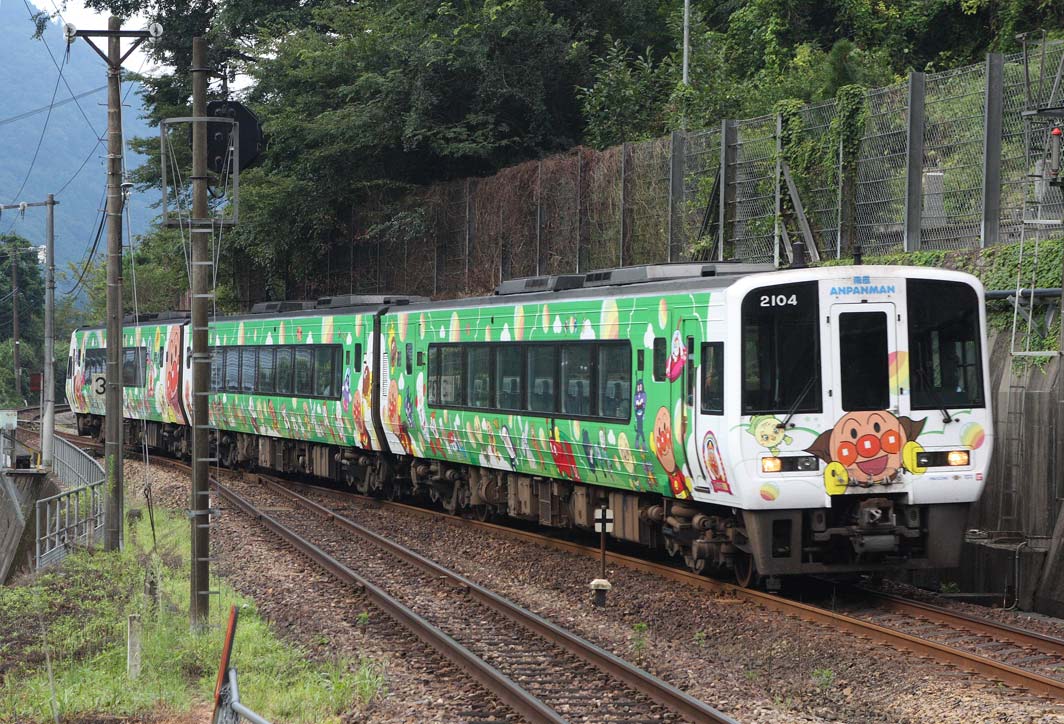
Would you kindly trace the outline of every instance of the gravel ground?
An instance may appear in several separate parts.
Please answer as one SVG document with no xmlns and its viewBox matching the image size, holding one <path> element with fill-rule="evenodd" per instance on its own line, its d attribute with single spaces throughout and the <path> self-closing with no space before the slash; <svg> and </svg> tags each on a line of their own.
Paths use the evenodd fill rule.
<svg viewBox="0 0 1064 724">
<path fill-rule="evenodd" d="M 712 595 L 677 583 L 621 568 L 608 571 L 614 589 L 605 612 L 589 605 L 587 583 L 597 575 L 597 561 L 507 539 L 493 533 L 474 531 L 412 514 L 356 503 L 348 506 L 351 518 L 403 543 L 629 659 L 743 721 L 948 722 L 1064 722 L 1064 708 L 1040 698 L 1028 696 L 935 663 L 922 661 L 884 646 L 838 634 L 828 628 L 766 612 L 736 599 Z M 635 631 L 638 624 L 646 625 L 646 633 Z"/>
<path fill-rule="evenodd" d="M 223 576 L 234 588 L 253 598 L 259 611 L 283 637 L 306 650 L 313 661 L 342 657 L 370 661 L 385 673 L 385 695 L 366 706 L 353 704 L 344 721 L 403 723 L 449 723 L 468 720 L 467 712 L 502 709 L 449 663 L 404 634 L 397 634 L 392 624 L 382 616 L 370 615 L 368 622 L 359 616 L 368 610 L 365 601 L 351 590 L 339 585 L 241 513 L 225 511 L 212 532 L 212 551 L 217 560 L 211 573 Z M 187 508 L 190 491 L 188 474 L 154 465 L 149 474 L 153 498 L 158 506 L 178 510 Z M 128 487 L 139 494 L 128 503 L 142 505 L 145 468 L 140 462 L 127 461 L 125 468 Z M 243 677 L 254 676 L 254 662 L 239 663 Z M 211 615 L 220 621 L 221 612 L 215 611 Z"/>
<path fill-rule="evenodd" d="M 719 596 L 622 568 L 608 571 L 615 588 L 606 611 L 590 607 L 586 585 L 597 573 L 596 561 L 413 515 L 357 502 L 349 506 L 348 516 L 417 550 L 628 659 L 745 722 L 1064 722 L 1064 708 L 1040 698 L 1026 695 L 964 673 L 816 625 L 763 611 L 737 599 Z M 220 562 L 215 566 L 235 587 L 251 596 L 282 633 L 318 656 L 360 654 L 380 663 L 387 675 L 388 695 L 365 709 L 351 711 L 351 720 L 378 722 L 456 722 L 471 705 L 461 697 L 468 684 L 433 655 L 413 649 L 381 626 L 358 626 L 351 611 L 352 598 L 239 514 L 226 514 L 214 532 Z M 152 489 L 157 504 L 178 509 L 187 508 L 188 478 L 184 473 L 152 467 Z M 143 466 L 130 460 L 126 469 L 131 488 L 142 487 Z"/>
</svg>

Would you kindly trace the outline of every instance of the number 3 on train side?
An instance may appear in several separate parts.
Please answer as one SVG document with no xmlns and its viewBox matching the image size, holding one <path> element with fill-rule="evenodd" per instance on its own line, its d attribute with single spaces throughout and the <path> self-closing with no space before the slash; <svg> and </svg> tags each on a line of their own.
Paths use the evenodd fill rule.
<svg viewBox="0 0 1064 724">
<path fill-rule="evenodd" d="M 106 391 L 106 379 L 105 375 L 95 375 L 92 380 L 92 392 L 97 395 L 103 395 Z"/>
</svg>

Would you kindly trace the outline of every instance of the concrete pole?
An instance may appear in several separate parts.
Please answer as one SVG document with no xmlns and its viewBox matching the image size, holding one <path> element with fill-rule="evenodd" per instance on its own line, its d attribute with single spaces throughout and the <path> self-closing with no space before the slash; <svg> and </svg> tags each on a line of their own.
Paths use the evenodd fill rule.
<svg viewBox="0 0 1064 724">
<path fill-rule="evenodd" d="M 211 227 L 206 221 L 209 214 L 207 195 L 207 131 L 205 122 L 193 121 L 192 165 L 193 204 L 191 226 L 192 260 L 191 340 L 192 352 L 192 386 L 193 468 L 190 519 L 191 529 L 190 617 L 192 630 L 200 630 L 207 624 L 209 609 L 209 454 L 209 397 L 210 354 L 208 347 L 208 307 L 211 261 L 208 251 Z M 203 38 L 195 37 L 192 50 L 193 106 L 193 118 L 205 118 L 207 88 L 206 43 Z"/>
<path fill-rule="evenodd" d="M 105 449 L 108 499 L 105 549 L 111 551 L 121 549 L 124 509 L 123 467 L 122 462 L 123 400 L 121 369 L 123 304 L 122 295 L 122 144 L 121 98 L 120 91 L 121 50 L 118 32 L 121 28 L 121 19 L 111 16 L 108 21 L 108 106 L 108 178 L 106 211 L 108 223 L 107 254 L 106 335 L 106 386 L 105 409 L 106 416 Z"/>
<path fill-rule="evenodd" d="M 19 296 L 18 268 L 20 254 L 22 250 L 18 248 L 16 237 L 12 236 L 10 240 L 11 244 L 10 260 L 11 266 L 12 294 L 12 324 L 13 356 L 16 390 L 16 397 L 21 401 L 23 393 L 20 353 Z"/>
<path fill-rule="evenodd" d="M 55 363 L 54 344 L 55 340 L 54 317 L 55 268 L 54 263 L 54 210 L 55 202 L 53 193 L 47 196 L 46 239 L 46 281 L 43 380 L 43 411 L 41 437 L 42 467 L 46 470 L 51 470 L 53 462 L 53 445 L 55 421 Z"/>
<path fill-rule="evenodd" d="M 683 43 L 682 66 L 682 82 L 684 86 L 689 86 L 689 35 L 690 13 L 690 0 L 684 0 L 683 28 Z"/>
</svg>

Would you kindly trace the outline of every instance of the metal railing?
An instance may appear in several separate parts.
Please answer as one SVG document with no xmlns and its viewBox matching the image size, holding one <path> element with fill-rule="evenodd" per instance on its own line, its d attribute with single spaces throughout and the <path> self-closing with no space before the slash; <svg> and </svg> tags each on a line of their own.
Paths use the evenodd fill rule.
<svg viewBox="0 0 1064 724">
<path fill-rule="evenodd" d="M 39 568 L 61 560 L 74 545 L 91 545 L 102 538 L 104 523 L 104 470 L 98 462 L 81 449 L 58 436 L 55 440 L 53 474 L 71 489 L 36 502 L 36 566 Z"/>
</svg>

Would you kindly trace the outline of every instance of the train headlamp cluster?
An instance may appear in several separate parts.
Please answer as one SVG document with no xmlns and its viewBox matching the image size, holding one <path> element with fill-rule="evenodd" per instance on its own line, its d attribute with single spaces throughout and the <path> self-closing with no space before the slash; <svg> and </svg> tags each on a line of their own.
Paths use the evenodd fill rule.
<svg viewBox="0 0 1064 724">
<path fill-rule="evenodd" d="M 924 451 L 917 454 L 917 465 L 924 468 L 939 467 L 967 467 L 970 463 L 970 453 L 966 450 L 952 450 L 948 451 Z"/>
<path fill-rule="evenodd" d="M 766 473 L 799 472 L 809 472 L 818 470 L 819 466 L 818 458 L 814 456 L 791 456 L 777 457 L 773 456 L 761 458 L 761 472 Z"/>
</svg>

